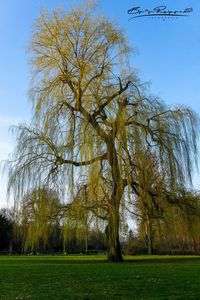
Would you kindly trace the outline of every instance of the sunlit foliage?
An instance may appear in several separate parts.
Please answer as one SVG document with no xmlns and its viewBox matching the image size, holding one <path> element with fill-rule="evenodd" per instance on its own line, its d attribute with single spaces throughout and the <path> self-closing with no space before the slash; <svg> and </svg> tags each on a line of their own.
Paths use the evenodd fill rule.
<svg viewBox="0 0 200 300">
<path fill-rule="evenodd" d="M 22 200 L 21 208 L 18 215 L 18 234 L 22 234 L 23 247 L 25 251 L 35 249 L 39 249 L 41 242 L 44 246 L 44 247 L 48 245 L 48 239 L 50 235 L 60 220 L 60 216 L 57 214 L 60 209 L 61 205 L 57 194 L 47 188 L 43 187 L 34 190 L 24 196 Z"/>
</svg>

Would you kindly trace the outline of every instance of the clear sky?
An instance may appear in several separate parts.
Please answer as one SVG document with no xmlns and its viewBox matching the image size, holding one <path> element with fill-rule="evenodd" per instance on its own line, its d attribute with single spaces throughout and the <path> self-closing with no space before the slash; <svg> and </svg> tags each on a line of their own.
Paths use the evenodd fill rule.
<svg viewBox="0 0 200 300">
<path fill-rule="evenodd" d="M 142 80 L 151 82 L 150 89 L 152 93 L 159 96 L 166 102 L 172 105 L 181 104 L 187 105 L 193 108 L 196 112 L 200 114 L 200 1 L 195 0 L 110 0 L 99 0 L 101 11 L 113 19 L 117 20 L 122 26 L 129 39 L 131 46 L 135 48 L 135 53 L 132 58 L 132 65 L 137 69 Z M 9 126 L 21 122 L 28 121 L 31 116 L 31 106 L 28 100 L 28 94 L 30 75 L 26 50 L 30 42 L 33 21 L 39 16 L 42 7 L 46 7 L 52 10 L 60 4 L 68 10 L 73 3 L 78 3 L 78 1 L 62 0 L 63 1 L 51 0 L 0 0 L 0 7 L 0 123 L 0 160 L 6 159 L 12 150 L 14 145 L 14 141 L 9 134 L 8 130 Z M 178 19 L 169 18 L 164 21 L 157 18 L 140 18 L 129 21 L 130 16 L 126 11 L 134 6 L 139 6 L 143 9 L 152 9 L 159 5 L 165 5 L 172 10 L 182 10 L 188 7 L 192 7 L 194 11 L 189 17 L 182 17 Z M 5 182 L 0 178 L 0 206 L 5 205 Z M 196 187 L 200 186 L 198 180 L 198 176 L 196 176 L 195 183 Z"/>
</svg>

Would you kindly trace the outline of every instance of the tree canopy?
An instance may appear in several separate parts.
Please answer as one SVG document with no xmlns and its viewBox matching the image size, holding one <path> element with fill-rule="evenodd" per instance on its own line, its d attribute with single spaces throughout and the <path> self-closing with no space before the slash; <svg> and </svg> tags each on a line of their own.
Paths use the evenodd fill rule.
<svg viewBox="0 0 200 300">
<path fill-rule="evenodd" d="M 78 184 L 85 185 L 87 190 L 87 198 L 92 202 L 94 207 L 106 207 L 107 213 L 108 261 L 122 261 L 119 237 L 120 209 L 125 200 L 133 194 L 138 195 L 141 190 L 147 195 L 152 195 L 152 189 L 141 174 L 141 162 L 147 159 L 146 153 L 156 161 L 158 174 L 163 179 L 155 182 L 153 193 L 157 194 L 161 190 L 155 183 L 162 183 L 162 191 L 169 192 L 191 180 L 193 166 L 197 159 L 198 116 L 190 109 L 185 107 L 168 107 L 160 100 L 147 94 L 143 90 L 143 86 L 132 70 L 128 60 L 132 50 L 122 29 L 106 17 L 97 15 L 94 6 L 86 5 L 67 12 L 57 10 L 52 13 L 44 11 L 34 25 L 30 48 L 32 71 L 33 77 L 30 90 L 34 113 L 32 123 L 28 125 L 21 124 L 16 128 L 17 136 L 17 144 L 12 158 L 6 165 L 9 178 L 8 191 L 14 190 L 17 199 L 21 199 L 23 195 L 32 189 L 45 184 L 63 193 L 70 192 L 67 201 L 72 200 L 74 188 Z"/>
</svg>

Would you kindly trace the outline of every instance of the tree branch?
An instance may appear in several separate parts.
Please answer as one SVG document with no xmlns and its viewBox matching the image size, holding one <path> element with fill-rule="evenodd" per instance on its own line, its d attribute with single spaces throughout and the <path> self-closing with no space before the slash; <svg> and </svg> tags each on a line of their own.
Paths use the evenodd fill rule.
<svg viewBox="0 0 200 300">
<path fill-rule="evenodd" d="M 70 164 L 76 166 L 84 166 L 93 164 L 94 162 L 101 161 L 107 159 L 107 153 L 104 154 L 100 156 L 95 157 L 87 161 L 76 162 L 76 161 L 64 159 L 62 157 L 58 156 L 57 158 L 57 162 L 59 162 L 61 164 Z"/>
<path fill-rule="evenodd" d="M 129 86 L 132 82 L 130 81 L 129 80 L 123 88 L 120 81 L 120 89 L 116 92 L 111 95 L 111 96 L 105 98 L 107 98 L 107 102 L 106 100 L 102 105 L 101 104 L 98 110 L 93 113 L 93 116 L 94 118 L 101 113 L 106 106 L 115 98 L 120 95 L 125 91 L 126 91 Z"/>
</svg>

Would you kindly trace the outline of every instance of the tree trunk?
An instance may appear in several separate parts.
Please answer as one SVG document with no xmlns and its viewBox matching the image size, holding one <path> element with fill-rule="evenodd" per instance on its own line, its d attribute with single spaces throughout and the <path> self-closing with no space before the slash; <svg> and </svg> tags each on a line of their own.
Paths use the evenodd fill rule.
<svg viewBox="0 0 200 300">
<path fill-rule="evenodd" d="M 123 261 L 121 250 L 121 248 L 119 238 L 119 210 L 117 209 L 112 209 L 112 210 L 109 215 L 109 219 L 108 224 L 106 228 L 107 244 L 107 260 L 110 262 L 119 262 Z"/>
<path fill-rule="evenodd" d="M 9 241 L 9 254 L 11 254 L 13 250 L 13 240 L 11 238 Z"/>
<path fill-rule="evenodd" d="M 85 253 L 87 256 L 88 252 L 88 230 L 86 227 L 85 240 Z"/>
<path fill-rule="evenodd" d="M 112 195 L 109 200 L 108 209 L 108 215 L 107 238 L 107 245 L 108 251 L 107 258 L 109 262 L 119 262 L 123 261 L 120 244 L 119 237 L 119 229 L 120 219 L 119 210 L 120 202 L 122 198 L 123 194 L 123 182 L 121 177 L 119 165 L 118 160 L 117 152 L 115 148 L 115 137 L 116 133 L 113 127 L 113 132 L 108 141 L 107 142 L 107 152 L 108 158 L 110 165 L 112 177 L 112 182 L 113 186 Z"/>
<path fill-rule="evenodd" d="M 149 218 L 147 218 L 146 225 L 147 241 L 147 245 L 148 255 L 152 255 L 153 253 L 153 246 L 152 237 L 152 233 L 151 220 L 150 222 Z"/>
</svg>

